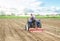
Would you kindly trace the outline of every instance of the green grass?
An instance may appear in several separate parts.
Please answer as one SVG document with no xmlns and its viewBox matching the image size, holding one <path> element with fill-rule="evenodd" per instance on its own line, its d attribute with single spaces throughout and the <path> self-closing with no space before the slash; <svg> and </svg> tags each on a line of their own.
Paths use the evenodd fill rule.
<svg viewBox="0 0 60 41">
<path fill-rule="evenodd" d="M 21 16 L 0 16 L 0 19 L 7 18 L 11 19 L 12 18 L 27 18 L 29 17 Z"/>
<path fill-rule="evenodd" d="M 9 18 L 9 19 L 14 18 L 29 18 L 26 16 L 0 16 L 0 19 L 4 19 Z M 60 16 L 36 16 L 36 18 L 51 18 L 60 19 Z"/>
<path fill-rule="evenodd" d="M 36 16 L 36 18 L 51 18 L 60 19 L 60 16 Z"/>
</svg>

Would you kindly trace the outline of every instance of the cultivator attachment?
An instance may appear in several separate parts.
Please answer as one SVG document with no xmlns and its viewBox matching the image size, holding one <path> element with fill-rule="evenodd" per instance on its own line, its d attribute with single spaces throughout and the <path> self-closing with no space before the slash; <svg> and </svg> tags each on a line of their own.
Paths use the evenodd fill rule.
<svg viewBox="0 0 60 41">
<path fill-rule="evenodd" d="M 32 32 L 43 32 L 43 28 L 39 28 L 37 27 L 35 28 L 29 28 L 29 31 Z"/>
</svg>

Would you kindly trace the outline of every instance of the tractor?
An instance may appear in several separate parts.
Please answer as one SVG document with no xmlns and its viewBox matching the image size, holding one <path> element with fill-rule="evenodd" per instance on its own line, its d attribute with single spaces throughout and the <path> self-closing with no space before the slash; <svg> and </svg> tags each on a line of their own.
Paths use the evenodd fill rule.
<svg viewBox="0 0 60 41">
<path fill-rule="evenodd" d="M 39 19 L 35 20 L 27 20 L 27 24 L 25 26 L 25 30 L 29 31 L 30 32 L 42 32 L 43 30 L 41 23 L 41 20 L 37 20 Z"/>
</svg>

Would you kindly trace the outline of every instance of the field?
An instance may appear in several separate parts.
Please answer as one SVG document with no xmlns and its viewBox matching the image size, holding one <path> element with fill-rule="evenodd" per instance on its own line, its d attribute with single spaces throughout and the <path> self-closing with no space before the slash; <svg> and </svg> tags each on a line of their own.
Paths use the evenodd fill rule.
<svg viewBox="0 0 60 41">
<path fill-rule="evenodd" d="M 42 20 L 41 18 L 42 28 L 44 28 L 44 31 L 39 33 L 37 31 L 36 33 L 25 31 L 24 28 L 26 24 L 27 20 L 26 18 L 15 18 L 17 19 L 13 18 L 15 19 L 11 18 L 12 19 L 6 18 L 7 19 L 1 18 L 0 21 L 0 41 L 60 41 L 60 19 L 44 18 Z"/>
</svg>

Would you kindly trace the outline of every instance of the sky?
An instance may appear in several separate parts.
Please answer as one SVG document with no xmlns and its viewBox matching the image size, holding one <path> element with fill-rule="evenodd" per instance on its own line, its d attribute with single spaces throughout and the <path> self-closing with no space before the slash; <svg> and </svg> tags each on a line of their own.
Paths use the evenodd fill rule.
<svg viewBox="0 0 60 41">
<path fill-rule="evenodd" d="M 21 13 L 25 12 L 32 13 L 39 13 L 43 15 L 48 14 L 54 13 L 52 14 L 60 13 L 60 0 L 0 0 L 0 12 L 2 10 L 6 12 L 13 12 L 14 11 L 16 13 Z"/>
</svg>

